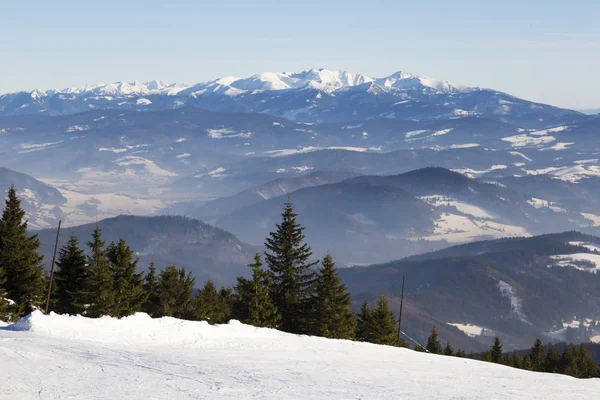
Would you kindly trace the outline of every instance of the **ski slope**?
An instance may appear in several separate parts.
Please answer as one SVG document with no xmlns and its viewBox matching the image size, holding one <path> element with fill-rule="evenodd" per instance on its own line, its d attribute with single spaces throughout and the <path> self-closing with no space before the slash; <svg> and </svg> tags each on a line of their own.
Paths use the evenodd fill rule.
<svg viewBox="0 0 600 400">
<path fill-rule="evenodd" d="M 2 379 L 0 399 L 247 399 L 511 399 L 516 398 L 539 399 L 594 399 L 600 392 L 600 380 L 578 380 L 565 376 L 528 372 L 476 361 L 414 352 L 410 350 L 354 342 L 293 335 L 269 329 L 256 328 L 233 321 L 225 325 L 211 326 L 204 322 L 190 322 L 171 318 L 151 319 L 146 314 L 139 314 L 120 320 L 107 317 L 95 320 L 36 312 L 15 324 L 0 328 L 0 375 Z"/>
</svg>

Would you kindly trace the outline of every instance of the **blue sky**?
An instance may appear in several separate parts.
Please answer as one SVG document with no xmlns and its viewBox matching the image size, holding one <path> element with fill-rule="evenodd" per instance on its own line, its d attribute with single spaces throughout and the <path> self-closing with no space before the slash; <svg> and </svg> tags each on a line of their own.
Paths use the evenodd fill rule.
<svg viewBox="0 0 600 400">
<path fill-rule="evenodd" d="M 224 76 L 245 76 L 266 71 L 298 71 L 312 67 L 350 70 L 379 78 L 401 70 L 465 85 L 495 88 L 527 99 L 573 108 L 600 108 L 600 2 L 590 0 L 568 1 L 538 0 L 470 1 L 356 1 L 352 0 L 292 1 L 147 1 L 129 0 L 28 1 L 0 0 L 0 93 L 22 90 L 61 88 L 91 83 L 158 79 L 168 82 L 196 83 Z"/>
</svg>

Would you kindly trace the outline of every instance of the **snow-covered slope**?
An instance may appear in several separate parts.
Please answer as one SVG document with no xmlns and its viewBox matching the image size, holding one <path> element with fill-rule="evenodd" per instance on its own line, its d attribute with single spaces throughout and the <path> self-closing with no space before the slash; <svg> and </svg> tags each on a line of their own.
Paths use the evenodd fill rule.
<svg viewBox="0 0 600 400">
<path fill-rule="evenodd" d="M 410 350 L 346 341 L 291 335 L 268 329 L 255 328 L 233 321 L 226 325 L 211 326 L 204 322 L 190 322 L 168 318 L 151 320 L 147 315 L 139 314 L 120 320 L 105 318 L 90 320 L 85 318 L 54 315 L 46 316 L 35 312 L 13 325 L 0 329 L 0 374 L 4 378 L 0 398 L 38 399 L 43 398 L 65 399 L 69 398 L 140 399 L 176 398 L 181 399 L 249 399 L 253 398 L 274 399 L 450 399 L 497 399 L 516 398 L 539 399 L 593 399 L 600 390 L 600 380 L 578 380 L 565 376 L 529 372 L 477 361 L 414 352 Z"/>
</svg>

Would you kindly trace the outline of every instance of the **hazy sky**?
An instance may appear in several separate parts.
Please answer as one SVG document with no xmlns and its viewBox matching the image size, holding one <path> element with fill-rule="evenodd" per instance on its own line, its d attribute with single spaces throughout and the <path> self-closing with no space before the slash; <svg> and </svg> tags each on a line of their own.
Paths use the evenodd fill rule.
<svg viewBox="0 0 600 400">
<path fill-rule="evenodd" d="M 168 82 L 196 83 L 227 75 L 244 76 L 266 71 L 298 71 L 310 68 L 342 69 L 379 77 L 401 70 L 465 85 L 495 88 L 530 100 L 574 108 L 600 108 L 600 0 L 553 1 L 522 0 L 386 1 L 323 0 L 285 1 L 182 1 L 122 0 L 118 1 L 0 0 L 0 93 L 22 90 L 62 88 L 92 83 L 158 79 Z"/>
</svg>

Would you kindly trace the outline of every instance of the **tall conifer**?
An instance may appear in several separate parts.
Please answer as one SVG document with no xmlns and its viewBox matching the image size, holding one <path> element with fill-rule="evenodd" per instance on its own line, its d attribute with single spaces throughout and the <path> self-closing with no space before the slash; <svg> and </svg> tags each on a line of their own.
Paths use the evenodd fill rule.
<svg viewBox="0 0 600 400">
<path fill-rule="evenodd" d="M 305 242 L 304 228 L 297 223 L 297 214 L 294 213 L 292 204 L 288 201 L 284 207 L 281 223 L 276 225 L 276 231 L 270 233 L 270 237 L 266 239 L 265 245 L 267 249 L 266 256 L 266 261 L 272 277 L 271 296 L 280 313 L 281 317 L 279 328 L 284 331 L 294 333 L 306 333 L 310 330 L 311 298 L 314 292 L 314 274 L 311 269 L 317 262 L 311 263 L 307 260 L 313 255 L 310 248 Z"/>
<path fill-rule="evenodd" d="M 261 267 L 263 266 L 260 255 L 256 253 L 253 263 L 248 266 L 252 269 L 252 279 L 247 279 L 242 277 L 238 277 L 238 282 L 235 288 L 235 296 L 233 307 L 233 317 L 244 323 L 259 327 L 277 327 L 279 319 L 278 311 L 273 302 L 269 293 L 271 282 L 270 274 Z"/>
<path fill-rule="evenodd" d="M 88 280 L 86 291 L 86 295 L 88 306 L 86 315 L 90 317 L 99 317 L 105 315 L 110 315 L 114 306 L 115 297 L 114 292 L 113 277 L 109 268 L 104 247 L 105 243 L 101 238 L 101 231 L 97 225 L 92 234 L 92 240 L 87 243 L 90 253 L 88 257 L 88 264 L 90 276 Z"/>
<path fill-rule="evenodd" d="M 16 303 L 16 314 L 23 315 L 30 312 L 35 307 L 41 306 L 44 300 L 46 283 L 43 277 L 42 257 L 38 255 L 39 240 L 37 235 L 29 236 L 27 232 L 27 223 L 25 219 L 25 212 L 21 207 L 20 201 L 17 197 L 15 189 L 13 185 L 9 190 L 2 216 L 0 220 L 0 268 L 4 272 L 6 279 L 4 286 L 7 297 Z"/>
<path fill-rule="evenodd" d="M 57 268 L 54 277 L 53 288 L 54 296 L 53 307 L 54 311 L 63 314 L 81 314 L 85 312 L 86 308 L 86 288 L 88 284 L 89 272 L 84 251 L 80 248 L 77 237 L 71 236 L 67 244 L 60 249 L 58 260 L 56 264 Z"/>
<path fill-rule="evenodd" d="M 370 325 L 373 330 L 373 343 L 394 346 L 397 342 L 396 320 L 394 314 L 389 310 L 388 303 L 385 297 L 382 294 L 377 301 L 376 307 L 372 311 L 370 317 L 371 323 Z"/>
<path fill-rule="evenodd" d="M 188 316 L 191 311 L 192 305 L 192 294 L 195 283 L 195 278 L 183 268 L 179 269 L 171 265 L 160 273 L 156 290 L 157 304 L 157 312 L 156 316 L 160 317 L 165 316 L 169 316 L 177 318 L 184 318 Z"/>
<path fill-rule="evenodd" d="M 127 316 L 142 310 L 142 306 L 146 302 L 147 296 L 143 284 L 144 280 L 143 276 L 143 272 L 137 273 L 138 258 L 134 259 L 134 253 L 122 238 L 117 244 L 111 243 L 108 247 L 106 253 L 110 271 L 113 279 L 114 304 L 111 310 L 112 315 L 118 317 Z"/>
<path fill-rule="evenodd" d="M 319 271 L 315 287 L 314 320 L 314 334 L 320 336 L 330 338 L 351 339 L 355 338 L 356 320 L 353 314 L 350 310 L 351 300 L 351 296 L 348 292 L 345 285 L 341 283 L 341 280 L 336 270 L 332 257 L 328 254 L 322 259 L 322 266 Z"/>
</svg>

